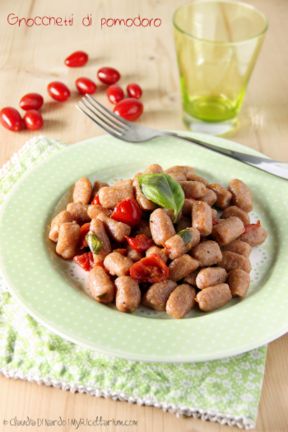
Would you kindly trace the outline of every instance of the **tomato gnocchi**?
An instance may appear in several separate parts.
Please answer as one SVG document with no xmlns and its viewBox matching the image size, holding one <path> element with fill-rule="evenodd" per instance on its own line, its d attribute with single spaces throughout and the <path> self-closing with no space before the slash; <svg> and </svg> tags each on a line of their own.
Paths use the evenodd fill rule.
<svg viewBox="0 0 288 432">
<path fill-rule="evenodd" d="M 89 274 L 85 291 L 97 302 L 105 304 L 114 304 L 121 313 L 133 313 L 141 304 L 157 311 L 166 312 L 171 317 L 177 319 L 184 318 L 194 307 L 204 312 L 210 312 L 225 305 L 234 297 L 243 298 L 249 290 L 251 266 L 250 255 L 252 248 L 261 244 L 266 240 L 268 233 L 260 222 L 251 223 L 249 213 L 253 208 L 252 194 L 247 185 L 240 179 L 232 179 L 227 187 L 199 176 L 192 167 L 178 165 L 165 170 L 158 164 L 153 164 L 131 179 L 119 180 L 111 184 L 95 181 L 93 185 L 88 178 L 82 177 L 75 183 L 71 202 L 52 219 L 48 236 L 56 245 L 56 254 L 66 260 L 72 260 Z"/>
</svg>

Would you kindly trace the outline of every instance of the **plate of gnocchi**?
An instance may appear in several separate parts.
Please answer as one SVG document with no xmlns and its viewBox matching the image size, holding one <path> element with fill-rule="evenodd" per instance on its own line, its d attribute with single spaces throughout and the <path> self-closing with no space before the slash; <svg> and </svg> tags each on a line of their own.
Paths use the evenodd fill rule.
<svg viewBox="0 0 288 432">
<path fill-rule="evenodd" d="M 286 264 L 288 232 L 286 218 L 288 206 L 284 199 L 288 190 L 287 182 L 223 156 L 173 138 L 162 138 L 140 145 L 126 144 L 106 135 L 69 146 L 53 155 L 26 174 L 12 192 L 0 215 L 0 266 L 10 290 L 34 318 L 62 337 L 105 354 L 137 360 L 174 362 L 201 361 L 236 355 L 260 346 L 282 335 L 288 328 L 288 272 Z M 243 146 L 226 140 L 197 134 L 200 138 L 217 145 L 243 150 Z"/>
</svg>

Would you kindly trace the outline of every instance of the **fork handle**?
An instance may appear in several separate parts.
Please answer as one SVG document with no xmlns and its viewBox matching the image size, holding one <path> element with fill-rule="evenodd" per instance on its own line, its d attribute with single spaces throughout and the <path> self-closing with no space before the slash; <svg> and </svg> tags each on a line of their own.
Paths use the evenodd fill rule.
<svg viewBox="0 0 288 432">
<path fill-rule="evenodd" d="M 224 155 L 228 157 L 232 158 L 256 168 L 269 173 L 275 176 L 288 180 L 288 163 L 274 160 L 241 152 L 220 147 L 215 145 L 209 144 L 205 142 L 198 139 L 180 135 L 172 132 L 167 132 L 167 135 L 175 137 L 179 139 L 187 141 L 213 151 Z"/>
</svg>

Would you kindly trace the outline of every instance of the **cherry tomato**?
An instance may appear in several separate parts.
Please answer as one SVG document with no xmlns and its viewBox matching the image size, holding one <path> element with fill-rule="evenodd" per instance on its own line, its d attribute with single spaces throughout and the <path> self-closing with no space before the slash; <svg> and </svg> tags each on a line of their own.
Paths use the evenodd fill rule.
<svg viewBox="0 0 288 432">
<path fill-rule="evenodd" d="M 89 271 L 93 268 L 94 264 L 93 256 L 92 252 L 87 252 L 80 255 L 74 256 L 73 261 L 86 271 Z"/>
<path fill-rule="evenodd" d="M 37 93 L 29 93 L 25 95 L 20 99 L 20 101 L 19 106 L 24 110 L 40 110 L 44 102 L 43 96 Z"/>
<path fill-rule="evenodd" d="M 67 100 L 70 96 L 70 91 L 67 86 L 63 83 L 58 81 L 54 81 L 54 82 L 49 83 L 47 89 L 50 96 L 55 100 L 59 102 L 63 102 Z"/>
<path fill-rule="evenodd" d="M 120 78 L 121 76 L 119 72 L 115 69 L 110 67 L 103 67 L 99 69 L 97 73 L 98 79 L 103 83 L 107 85 L 111 85 L 116 83 Z"/>
<path fill-rule="evenodd" d="M 88 246 L 86 239 L 86 235 L 87 235 L 90 229 L 90 224 L 89 222 L 84 224 L 80 227 L 80 238 L 79 242 L 80 246 L 80 249 L 83 249 Z"/>
<path fill-rule="evenodd" d="M 91 202 L 91 205 L 97 205 L 101 206 L 100 201 L 98 194 L 96 194 Z"/>
<path fill-rule="evenodd" d="M 122 88 L 120 86 L 116 85 L 112 85 L 108 87 L 107 92 L 107 96 L 110 102 L 114 104 L 116 104 L 121 101 L 124 97 L 124 92 Z"/>
<path fill-rule="evenodd" d="M 256 228 L 259 228 L 261 225 L 261 223 L 259 219 L 256 223 L 248 224 L 245 225 L 245 229 L 244 233 L 246 233 Z"/>
<path fill-rule="evenodd" d="M 83 66 L 87 63 L 88 59 L 88 54 L 83 51 L 76 51 L 71 54 L 65 59 L 65 65 L 69 67 L 79 67 Z"/>
<path fill-rule="evenodd" d="M 142 104 L 138 99 L 132 98 L 126 98 L 121 101 L 115 106 L 113 111 L 118 115 L 129 121 L 134 121 L 138 119 L 142 114 L 144 109 Z"/>
<path fill-rule="evenodd" d="M 131 248 L 135 250 L 140 253 L 143 252 L 144 252 L 152 246 L 154 245 L 153 240 L 144 234 L 139 234 L 134 237 L 129 237 L 127 236 L 125 237 L 127 241 Z"/>
<path fill-rule="evenodd" d="M 141 98 L 143 92 L 141 87 L 137 84 L 136 83 L 132 83 L 126 86 L 128 87 L 126 88 L 128 96 L 132 98 L 138 99 Z"/>
<path fill-rule="evenodd" d="M 163 281 L 168 279 L 169 275 L 169 268 L 159 256 L 160 255 L 153 254 L 143 258 L 137 262 L 133 264 L 130 268 L 130 276 L 134 279 L 141 282 L 145 282 L 154 283 Z"/>
<path fill-rule="evenodd" d="M 29 110 L 28 112 L 27 110 L 24 116 L 24 120 L 26 128 L 30 130 L 37 130 L 42 128 L 43 124 L 43 118 L 40 112 L 36 110 Z"/>
<path fill-rule="evenodd" d="M 111 218 L 118 221 L 122 222 L 131 226 L 135 226 L 136 225 L 140 222 L 142 215 L 142 211 L 138 204 L 136 200 L 134 199 L 127 198 L 119 202 L 114 209 L 112 213 Z"/>
<path fill-rule="evenodd" d="M 11 131 L 17 132 L 23 129 L 23 119 L 22 119 L 20 114 L 15 108 L 11 107 L 4 107 L 0 112 L 0 116 L 1 124 L 6 128 Z"/>
<path fill-rule="evenodd" d="M 75 81 L 76 87 L 79 93 L 83 95 L 88 94 L 94 94 L 97 88 L 96 84 L 91 80 L 88 78 L 84 77 L 80 77 Z"/>
</svg>

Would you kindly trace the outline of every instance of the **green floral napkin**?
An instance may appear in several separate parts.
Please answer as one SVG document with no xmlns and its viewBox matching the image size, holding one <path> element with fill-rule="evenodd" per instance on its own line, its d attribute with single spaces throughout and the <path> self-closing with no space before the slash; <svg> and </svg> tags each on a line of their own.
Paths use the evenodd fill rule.
<svg viewBox="0 0 288 432">
<path fill-rule="evenodd" d="M 69 342 L 52 333 L 29 316 L 13 297 L 12 298 L 0 276 L 0 370 L 5 376 L 33 381 L 55 386 L 66 390 L 86 392 L 92 395 L 108 397 L 158 407 L 171 412 L 249 429 L 254 427 L 265 367 L 266 347 L 254 350 L 245 354 L 221 360 L 197 363 L 147 363 L 107 357 Z M 63 145 L 42 136 L 28 142 L 0 171 L 0 206 L 6 198 L 9 192 L 24 173 L 45 157 L 56 151 L 61 151 Z"/>
</svg>

